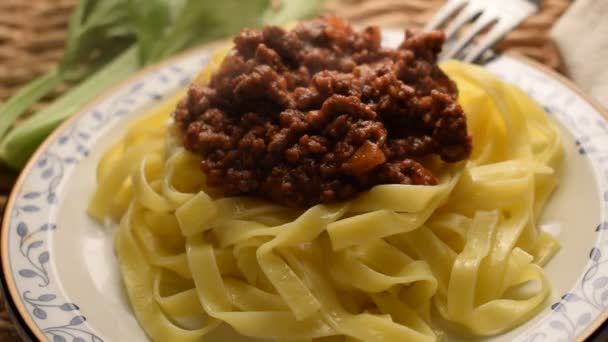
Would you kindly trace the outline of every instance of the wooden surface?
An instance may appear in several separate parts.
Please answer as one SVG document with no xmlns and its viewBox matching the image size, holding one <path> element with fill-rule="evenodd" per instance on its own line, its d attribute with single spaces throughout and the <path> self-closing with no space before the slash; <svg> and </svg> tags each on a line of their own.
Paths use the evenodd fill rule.
<svg viewBox="0 0 608 342">
<path fill-rule="evenodd" d="M 51 68 L 61 56 L 66 35 L 67 23 L 70 14 L 77 0 L 0 0 L 0 101 L 6 100 L 22 85 Z M 343 16 L 359 25 L 379 25 L 387 27 L 421 27 L 446 0 L 327 0 L 326 10 Z M 556 70 L 560 70 L 561 66 L 559 54 L 548 36 L 548 32 L 554 22 L 568 7 L 570 0 L 544 0 L 541 10 L 538 14 L 530 18 L 514 32 L 510 33 L 498 47 L 499 51 L 515 51 L 528 56 Z M 0 299 L 0 341 L 11 341 L 19 339 Z M 0 208 L 4 206 L 6 198 L 17 175 L 15 171 L 8 170 L 0 165 Z M 62 86 L 50 96 L 33 106 L 29 112 L 42 108 L 65 90 L 67 86 Z"/>
</svg>

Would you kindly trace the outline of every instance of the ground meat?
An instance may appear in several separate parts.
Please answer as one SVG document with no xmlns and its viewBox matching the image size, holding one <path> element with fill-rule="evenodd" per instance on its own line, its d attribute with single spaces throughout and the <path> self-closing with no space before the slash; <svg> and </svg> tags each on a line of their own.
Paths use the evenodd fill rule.
<svg viewBox="0 0 608 342">
<path fill-rule="evenodd" d="M 209 185 L 222 188 L 227 196 L 238 195 L 260 196 L 289 206 L 301 207 L 346 199 L 377 184 L 406 184 L 429 185 L 438 183 L 436 177 L 420 163 L 421 158 L 437 154 L 444 162 L 456 162 L 467 158 L 471 151 L 471 138 L 467 132 L 465 115 L 456 101 L 457 87 L 437 66 L 436 61 L 444 40 L 443 32 L 417 33 L 407 30 L 403 42 L 397 50 L 380 47 L 380 30 L 375 26 L 356 33 L 349 24 L 339 17 L 327 16 L 313 21 L 301 23 L 292 32 L 271 25 L 260 31 L 245 29 L 234 40 L 235 45 L 209 82 L 192 84 L 186 97 L 177 107 L 174 116 L 183 133 L 184 144 L 187 149 L 202 156 L 201 166 Z"/>
</svg>

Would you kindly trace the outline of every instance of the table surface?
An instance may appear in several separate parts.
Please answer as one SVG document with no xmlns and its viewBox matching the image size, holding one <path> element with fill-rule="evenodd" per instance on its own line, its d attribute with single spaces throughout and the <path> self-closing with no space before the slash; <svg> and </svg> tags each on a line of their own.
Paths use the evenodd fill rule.
<svg viewBox="0 0 608 342">
<path fill-rule="evenodd" d="M 67 22 L 77 0 L 1 0 L 0 5 L 0 102 L 11 96 L 19 87 L 51 68 L 61 56 L 66 35 Z M 326 0 L 325 10 L 343 16 L 358 25 L 381 25 L 387 27 L 421 27 L 446 0 Z M 558 51 L 547 35 L 554 21 L 569 7 L 571 0 L 544 0 L 539 12 L 506 37 L 497 47 L 497 51 L 507 51 L 520 53 L 536 60 L 551 68 L 563 72 Z M 0 297 L 0 342 L 18 340 L 18 334 Z M 0 163 L 0 208 L 4 207 L 6 199 L 19 172 L 5 168 Z M 69 85 L 61 85 L 58 90 L 32 107 L 24 116 L 45 106 L 69 87 Z M 608 340 L 608 330 L 604 329 L 594 340 L 601 341 Z"/>
</svg>

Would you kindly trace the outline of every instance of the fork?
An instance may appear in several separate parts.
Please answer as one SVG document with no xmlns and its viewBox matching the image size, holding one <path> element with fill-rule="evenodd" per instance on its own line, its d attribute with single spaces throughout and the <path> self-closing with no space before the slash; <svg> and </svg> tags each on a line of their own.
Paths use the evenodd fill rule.
<svg viewBox="0 0 608 342">
<path fill-rule="evenodd" d="M 453 15 L 458 14 L 445 28 L 446 41 L 451 41 L 462 27 L 472 21 L 470 29 L 449 48 L 446 52 L 441 55 L 440 59 L 456 58 L 468 62 L 474 62 L 512 30 L 527 18 L 539 10 L 540 0 L 449 0 L 435 15 L 424 28 L 425 32 L 438 29 Z M 493 26 L 478 43 L 471 44 L 474 38 L 491 26 Z"/>
</svg>

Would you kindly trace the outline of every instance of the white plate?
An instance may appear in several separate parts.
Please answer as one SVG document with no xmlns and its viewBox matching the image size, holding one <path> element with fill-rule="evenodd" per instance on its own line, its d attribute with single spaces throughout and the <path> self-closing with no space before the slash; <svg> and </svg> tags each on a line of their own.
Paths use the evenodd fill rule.
<svg viewBox="0 0 608 342">
<path fill-rule="evenodd" d="M 14 302 L 16 311 L 29 331 L 38 339 L 57 341 L 130 341 L 145 340 L 146 336 L 131 312 L 123 289 L 113 248 L 112 232 L 99 226 L 86 215 L 85 208 L 95 186 L 95 167 L 103 151 L 124 133 L 127 122 L 177 89 L 188 84 L 191 78 L 207 63 L 212 49 L 206 48 L 171 60 L 159 66 L 148 69 L 108 92 L 52 134 L 37 152 L 22 173 L 8 202 L 2 226 L 1 246 L 2 270 L 9 298 Z M 608 243 L 606 215 L 608 207 L 608 126 L 605 113 L 582 95 L 571 84 L 527 61 L 503 55 L 486 66 L 501 78 L 518 85 L 545 107 L 552 117 L 563 126 L 566 160 L 561 185 L 550 201 L 541 221 L 542 227 L 557 234 L 563 247 L 545 268 L 554 290 L 545 308 L 533 319 L 517 329 L 492 339 L 503 341 L 569 341 L 586 337 L 608 317 Z M 402 38 L 402 32 L 389 31 L 384 37 L 386 45 L 396 45 Z M 226 330 L 216 334 L 217 340 L 236 340 Z"/>
</svg>

